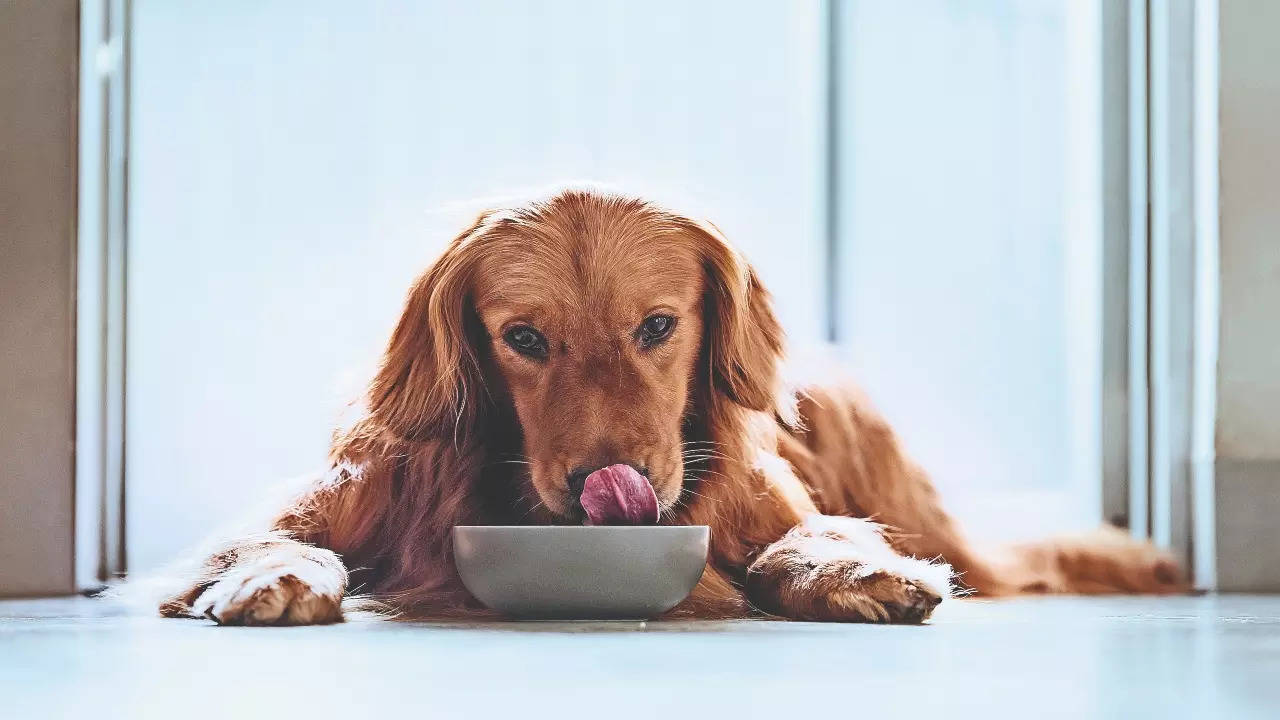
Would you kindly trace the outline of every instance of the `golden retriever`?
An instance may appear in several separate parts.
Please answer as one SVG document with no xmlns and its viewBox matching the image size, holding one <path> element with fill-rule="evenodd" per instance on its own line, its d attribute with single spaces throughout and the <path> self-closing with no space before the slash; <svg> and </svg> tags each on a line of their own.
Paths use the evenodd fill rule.
<svg viewBox="0 0 1280 720">
<path fill-rule="evenodd" d="M 640 199 L 594 190 L 567 190 L 539 200 L 486 212 L 460 233 L 415 283 L 368 392 L 363 417 L 333 438 L 329 471 L 277 517 L 269 533 L 228 543 L 159 608 L 165 616 L 206 616 L 222 624 L 302 624 L 340 621 L 346 588 L 355 588 L 410 618 L 483 612 L 460 582 L 452 558 L 451 527 L 461 525 L 583 523 L 582 479 L 602 468 L 620 468 L 651 486 L 660 524 L 709 524 L 712 541 L 707 567 L 693 594 L 670 614 L 677 617 L 739 617 L 765 614 L 806 620 L 920 623 L 945 598 L 961 589 L 987 595 L 1029 592 L 1170 592 L 1185 589 L 1176 561 L 1115 531 L 983 552 L 974 548 L 941 506 L 925 472 L 906 456 L 893 432 L 856 391 L 847 387 L 813 387 L 785 393 L 778 376 L 784 357 L 783 333 L 757 274 L 715 228 Z"/>
</svg>

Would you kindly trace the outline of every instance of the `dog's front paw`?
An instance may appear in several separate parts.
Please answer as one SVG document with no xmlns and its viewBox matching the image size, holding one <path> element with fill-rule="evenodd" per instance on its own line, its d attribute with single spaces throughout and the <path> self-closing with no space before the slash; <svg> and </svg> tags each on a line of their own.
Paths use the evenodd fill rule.
<svg viewBox="0 0 1280 720">
<path fill-rule="evenodd" d="M 839 559 L 822 562 L 803 562 L 784 568 L 778 568 L 770 577 L 753 570 L 751 586 L 754 598 L 770 612 L 795 619 L 826 621 L 916 624 L 926 621 L 944 598 L 946 590 L 936 588 L 921 578 L 913 578 L 854 560 Z"/>
<path fill-rule="evenodd" d="M 876 570 L 864 575 L 864 569 L 850 568 L 840 573 L 853 578 L 842 587 L 834 589 L 815 599 L 816 619 L 861 622 L 879 622 L 903 624 L 918 624 L 926 621 L 943 599 L 943 595 L 919 580 L 914 580 L 882 570 Z"/>
<path fill-rule="evenodd" d="M 898 555 L 886 544 L 875 525 L 830 527 L 800 527 L 766 549 L 748 570 L 747 590 L 754 603 L 771 613 L 802 620 L 917 624 L 925 621 L 950 593 L 950 567 Z M 839 518 L 849 523 L 865 522 Z"/>
<path fill-rule="evenodd" d="M 208 587 L 192 604 L 194 614 L 205 616 L 222 625 L 300 625 L 333 623 L 341 620 L 341 601 L 346 579 L 328 568 L 299 557 L 295 562 L 281 564 L 255 563 L 233 569 Z"/>
</svg>

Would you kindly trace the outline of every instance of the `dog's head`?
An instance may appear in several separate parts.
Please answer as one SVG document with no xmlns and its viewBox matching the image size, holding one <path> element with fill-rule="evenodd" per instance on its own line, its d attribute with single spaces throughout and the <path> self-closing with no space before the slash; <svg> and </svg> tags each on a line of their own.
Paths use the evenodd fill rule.
<svg viewBox="0 0 1280 720">
<path fill-rule="evenodd" d="M 710 445 L 689 444 L 692 427 L 709 436 L 716 417 L 744 410 L 775 411 L 781 332 L 765 292 L 747 262 L 711 227 L 637 199 L 576 189 L 523 205 L 487 212 L 457 238 L 414 285 L 370 394 L 371 415 L 398 437 L 485 443 L 497 416 L 514 423 L 517 465 L 554 521 L 572 522 L 581 518 L 577 496 L 587 473 L 612 464 L 629 464 L 651 482 L 663 511 L 679 503 L 689 452 L 702 459 L 715 451 Z"/>
</svg>

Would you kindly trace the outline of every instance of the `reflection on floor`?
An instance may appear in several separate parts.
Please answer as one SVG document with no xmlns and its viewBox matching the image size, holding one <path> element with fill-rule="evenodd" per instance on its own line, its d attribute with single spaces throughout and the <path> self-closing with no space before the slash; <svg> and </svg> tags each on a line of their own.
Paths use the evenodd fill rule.
<svg viewBox="0 0 1280 720">
<path fill-rule="evenodd" d="M 1042 598 L 1000 602 L 952 601 L 925 627 L 892 627 L 752 621 L 697 623 L 504 623 L 482 624 L 355 622 L 320 628 L 219 628 L 210 623 L 123 616 L 95 600 L 65 599 L 0 602 L 0 716 L 7 718 L 163 718 L 321 717 L 384 718 L 541 717 L 645 718 L 830 717 L 852 718 L 961 717 L 1280 717 L 1280 596 L 1211 596 L 1168 598 Z"/>
</svg>

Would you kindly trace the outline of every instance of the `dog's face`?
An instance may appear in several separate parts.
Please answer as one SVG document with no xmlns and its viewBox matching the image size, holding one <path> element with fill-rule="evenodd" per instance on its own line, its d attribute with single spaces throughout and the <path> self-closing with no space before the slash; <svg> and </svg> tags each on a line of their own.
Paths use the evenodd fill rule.
<svg viewBox="0 0 1280 720">
<path fill-rule="evenodd" d="M 739 409 L 772 411 L 781 338 L 766 295 L 745 263 L 712 229 L 639 200 L 571 191 L 541 202 L 487 213 L 457 239 L 416 284 L 369 397 L 374 411 L 395 434 L 413 437 L 485 437 L 486 403 L 500 405 L 519 425 L 521 459 L 539 502 L 553 518 L 566 523 L 582 519 L 578 497 L 587 474 L 608 465 L 629 464 L 651 482 L 663 512 L 679 502 L 684 476 L 684 431 L 690 417 L 708 418 L 727 409 L 710 407 L 716 398 Z"/>
<path fill-rule="evenodd" d="M 662 508 L 670 508 L 679 498 L 683 475 L 681 428 L 701 344 L 704 282 L 702 264 L 693 243 L 677 231 L 641 224 L 629 226 L 596 216 L 577 223 L 553 214 L 536 228 L 510 227 L 490 240 L 491 251 L 483 253 L 473 288 L 474 307 L 489 340 L 489 356 L 519 420 L 530 479 L 544 507 L 559 517 L 572 517 L 580 511 L 576 499 L 589 472 L 614 464 L 628 464 L 650 480 Z"/>
</svg>

